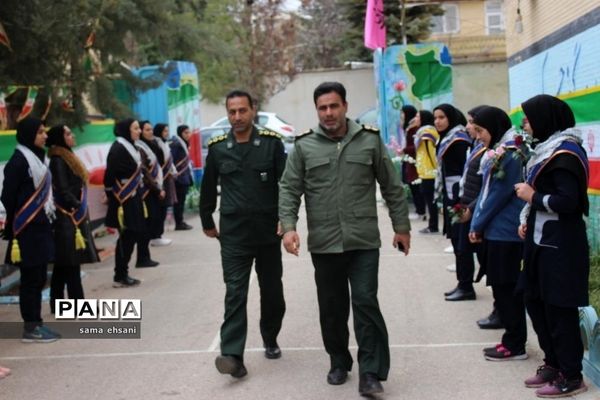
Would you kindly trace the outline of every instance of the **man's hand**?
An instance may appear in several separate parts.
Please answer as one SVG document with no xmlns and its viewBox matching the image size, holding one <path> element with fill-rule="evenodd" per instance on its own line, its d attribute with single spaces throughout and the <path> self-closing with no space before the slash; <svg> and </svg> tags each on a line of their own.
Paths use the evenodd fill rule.
<svg viewBox="0 0 600 400">
<path fill-rule="evenodd" d="M 410 246 L 410 233 L 395 233 L 393 240 L 393 245 L 396 249 L 398 247 L 398 243 L 400 243 L 403 247 L 404 248 L 403 252 L 407 255 L 409 254 Z"/>
<path fill-rule="evenodd" d="M 283 236 L 283 245 L 286 251 L 291 254 L 298 256 L 299 252 L 300 244 L 299 237 L 296 231 L 287 231 Z"/>
<path fill-rule="evenodd" d="M 527 225 L 525 224 L 523 224 L 519 226 L 518 230 L 518 234 L 520 238 L 524 240 L 526 235 L 527 229 Z"/>
<path fill-rule="evenodd" d="M 533 196 L 535 193 L 535 191 L 529 184 L 525 183 L 518 183 L 514 185 L 515 192 L 518 198 L 525 201 L 530 204 L 531 204 Z"/>
<path fill-rule="evenodd" d="M 483 241 L 482 236 L 480 232 L 470 232 L 469 235 L 469 241 L 472 243 L 480 243 Z"/>
<path fill-rule="evenodd" d="M 203 229 L 203 231 L 205 234 L 207 236 L 211 238 L 219 238 L 219 233 L 217 229 L 215 228 L 211 228 L 213 229 Z"/>
</svg>

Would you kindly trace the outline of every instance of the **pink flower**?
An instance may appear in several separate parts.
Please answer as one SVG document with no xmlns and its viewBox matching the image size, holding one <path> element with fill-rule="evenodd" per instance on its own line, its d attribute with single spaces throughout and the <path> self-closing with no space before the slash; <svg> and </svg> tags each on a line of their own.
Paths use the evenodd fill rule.
<svg viewBox="0 0 600 400">
<path fill-rule="evenodd" d="M 406 85 L 404 81 L 402 79 L 394 84 L 394 89 L 397 91 L 402 91 L 406 89 Z"/>
<path fill-rule="evenodd" d="M 495 157 L 496 153 L 494 150 L 488 150 L 487 152 L 487 156 L 488 158 L 492 158 Z"/>
<path fill-rule="evenodd" d="M 505 151 L 505 147 L 503 145 L 499 146 L 496 150 L 496 154 L 499 156 L 502 156 L 503 155 Z"/>
</svg>

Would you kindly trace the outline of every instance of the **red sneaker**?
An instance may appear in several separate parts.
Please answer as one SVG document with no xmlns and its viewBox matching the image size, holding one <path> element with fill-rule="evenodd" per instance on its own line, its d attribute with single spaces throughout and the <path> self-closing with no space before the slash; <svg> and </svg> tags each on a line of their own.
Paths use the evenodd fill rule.
<svg viewBox="0 0 600 400">
<path fill-rule="evenodd" d="M 582 378 L 567 380 L 559 373 L 558 377 L 551 383 L 535 391 L 537 397 L 544 398 L 555 398 L 570 397 L 588 390 Z"/>
<path fill-rule="evenodd" d="M 538 388 L 542 387 L 551 382 L 558 377 L 559 372 L 557 369 L 545 364 L 537 368 L 536 375 L 529 378 L 524 381 L 525 386 L 529 388 Z"/>
</svg>

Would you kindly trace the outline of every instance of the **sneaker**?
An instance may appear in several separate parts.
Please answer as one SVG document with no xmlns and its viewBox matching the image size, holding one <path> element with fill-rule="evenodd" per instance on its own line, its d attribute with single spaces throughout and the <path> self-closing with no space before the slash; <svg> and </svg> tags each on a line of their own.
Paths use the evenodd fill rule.
<svg viewBox="0 0 600 400">
<path fill-rule="evenodd" d="M 172 240 L 171 239 L 163 238 L 156 238 L 158 239 L 153 239 L 150 241 L 150 245 L 156 247 L 167 246 L 171 244 L 172 242 Z"/>
<path fill-rule="evenodd" d="M 582 378 L 567 380 L 559 373 L 557 378 L 551 383 L 535 391 L 536 396 L 542 398 L 553 398 L 570 397 L 588 390 Z"/>
<path fill-rule="evenodd" d="M 446 265 L 446 270 L 449 272 L 456 272 L 456 266 L 455 264 L 451 264 L 447 266 Z"/>
<path fill-rule="evenodd" d="M 137 279 L 127 276 L 126 278 L 122 279 L 115 279 L 113 283 L 113 287 L 116 288 L 130 287 L 137 286 L 141 283 L 141 281 Z"/>
<path fill-rule="evenodd" d="M 499 343 L 492 347 L 488 347 L 483 349 L 483 353 L 486 354 L 488 353 L 497 351 L 499 348 L 503 347 L 502 343 Z"/>
<path fill-rule="evenodd" d="M 409 213 L 409 220 L 416 220 L 420 219 L 420 215 L 415 213 Z"/>
<path fill-rule="evenodd" d="M 447 247 L 442 251 L 445 253 L 452 254 L 454 253 L 454 249 L 452 245 L 451 245 Z"/>
<path fill-rule="evenodd" d="M 427 227 L 420 230 L 419 229 L 419 233 L 424 234 L 435 234 L 439 233 L 439 230 L 432 230 L 428 227 Z"/>
<path fill-rule="evenodd" d="M 35 327 L 33 331 L 24 331 L 22 337 L 22 343 L 49 343 L 54 342 L 61 338 L 61 335 L 57 333 L 42 325 Z"/>
<path fill-rule="evenodd" d="M 525 386 L 529 388 L 539 388 L 545 386 L 553 381 L 558 377 L 559 371 L 551 366 L 545 364 L 538 367 L 535 375 L 529 378 L 524 381 Z"/>
<path fill-rule="evenodd" d="M 503 361 L 520 360 L 524 360 L 528 358 L 527 352 L 523 349 L 519 351 L 511 351 L 507 349 L 504 345 L 500 345 L 502 346 L 497 347 L 493 350 L 484 353 L 485 359 L 491 361 Z"/>
</svg>

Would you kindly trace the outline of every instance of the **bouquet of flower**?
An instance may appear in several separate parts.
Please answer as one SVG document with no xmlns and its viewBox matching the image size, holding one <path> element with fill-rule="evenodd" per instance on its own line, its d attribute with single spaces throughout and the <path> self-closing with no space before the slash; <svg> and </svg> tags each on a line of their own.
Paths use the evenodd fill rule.
<svg viewBox="0 0 600 400">
<path fill-rule="evenodd" d="M 466 206 L 462 205 L 458 203 L 453 206 L 448 206 L 447 209 L 452 224 L 460 223 L 461 220 L 463 216 L 466 211 Z"/>
<path fill-rule="evenodd" d="M 501 168 L 501 162 L 508 148 L 514 149 L 511 155 L 514 159 L 518 159 L 525 163 L 526 163 L 533 154 L 532 147 L 534 140 L 531 136 L 524 134 L 514 135 L 514 144 L 507 146 L 505 142 L 501 144 L 493 150 L 487 150 L 487 157 L 492 161 L 492 166 L 493 176 L 498 179 L 503 179 L 505 175 L 505 171 Z"/>
</svg>

